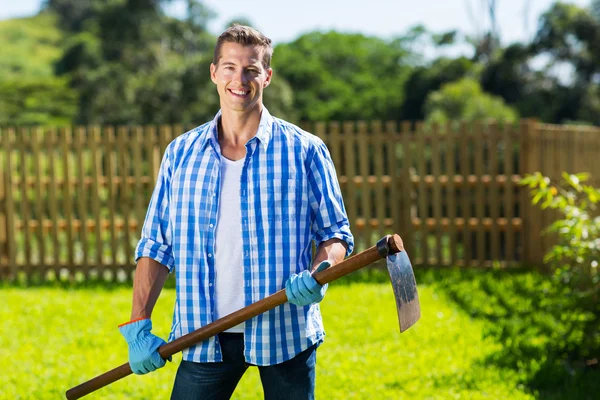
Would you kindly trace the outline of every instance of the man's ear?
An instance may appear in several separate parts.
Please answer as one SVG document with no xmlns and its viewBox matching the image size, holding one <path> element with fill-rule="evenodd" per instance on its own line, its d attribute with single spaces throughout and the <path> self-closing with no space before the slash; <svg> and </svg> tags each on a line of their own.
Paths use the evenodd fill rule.
<svg viewBox="0 0 600 400">
<path fill-rule="evenodd" d="M 217 67 L 215 64 L 211 63 L 210 66 L 210 73 L 211 79 L 215 84 L 217 83 L 216 74 Z"/>
<path fill-rule="evenodd" d="M 273 68 L 269 68 L 266 72 L 267 74 L 267 78 L 265 81 L 263 85 L 263 89 L 270 85 L 272 77 L 273 70 L 271 69 Z"/>
</svg>

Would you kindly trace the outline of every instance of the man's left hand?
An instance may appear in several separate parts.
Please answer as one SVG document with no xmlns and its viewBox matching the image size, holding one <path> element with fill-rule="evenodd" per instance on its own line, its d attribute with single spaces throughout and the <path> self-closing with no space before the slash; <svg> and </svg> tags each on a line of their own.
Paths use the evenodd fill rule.
<svg viewBox="0 0 600 400">
<path fill-rule="evenodd" d="M 287 281 L 285 285 L 286 295 L 289 302 L 298 306 L 304 306 L 322 301 L 325 295 L 328 285 L 321 285 L 314 279 L 309 271 L 304 271 L 299 274 L 292 275 Z M 329 261 L 322 261 L 317 268 L 317 272 L 324 270 L 331 265 Z"/>
</svg>

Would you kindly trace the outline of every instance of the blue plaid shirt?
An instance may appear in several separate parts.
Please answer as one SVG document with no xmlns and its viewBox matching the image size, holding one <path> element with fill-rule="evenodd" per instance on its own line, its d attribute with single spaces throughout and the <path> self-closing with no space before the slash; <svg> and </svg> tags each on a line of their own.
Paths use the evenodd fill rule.
<svg viewBox="0 0 600 400">
<path fill-rule="evenodd" d="M 332 160 L 322 140 L 285 121 L 272 117 L 264 107 L 256 136 L 247 142 L 240 189 L 245 305 L 249 305 L 282 289 L 290 275 L 310 268 L 312 260 L 312 243 L 318 244 L 332 238 L 339 238 L 348 244 L 348 255 L 353 249 L 353 239 Z M 178 137 L 167 146 L 136 251 L 136 259 L 148 256 L 176 272 L 176 300 L 170 341 L 215 321 L 215 238 L 220 186 L 220 151 L 217 130 L 220 111 L 213 120 Z M 322 342 L 325 333 L 318 304 L 302 307 L 286 303 L 246 322 L 244 334 L 246 362 L 257 365 L 271 365 L 286 361 L 314 344 Z M 199 362 L 216 362 L 222 360 L 218 337 L 213 337 L 183 351 L 183 360 Z"/>
</svg>

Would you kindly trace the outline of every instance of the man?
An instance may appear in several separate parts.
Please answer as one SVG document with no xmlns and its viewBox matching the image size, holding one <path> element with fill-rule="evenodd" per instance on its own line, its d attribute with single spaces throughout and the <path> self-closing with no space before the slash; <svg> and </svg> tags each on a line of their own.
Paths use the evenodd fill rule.
<svg viewBox="0 0 600 400">
<path fill-rule="evenodd" d="M 313 279 L 310 272 L 339 262 L 353 250 L 353 240 L 332 161 L 323 141 L 289 123 L 271 116 L 262 103 L 263 90 L 271 83 L 272 41 L 253 28 L 237 25 L 227 29 L 218 39 L 209 72 L 219 94 L 221 109 L 213 120 L 176 138 L 166 149 L 136 252 L 137 267 L 134 282 L 131 320 L 119 327 L 129 346 L 129 361 L 134 373 L 144 374 L 166 364 L 156 350 L 165 342 L 151 333 L 151 313 L 169 272 L 176 272 L 177 294 L 170 341 L 285 288 L 289 302 L 184 351 L 172 392 L 172 399 L 229 399 L 249 364 L 258 366 L 266 399 L 314 399 L 316 349 L 323 340 L 324 333 L 318 304 L 327 290 Z M 312 260 L 313 240 L 318 248 Z"/>
</svg>

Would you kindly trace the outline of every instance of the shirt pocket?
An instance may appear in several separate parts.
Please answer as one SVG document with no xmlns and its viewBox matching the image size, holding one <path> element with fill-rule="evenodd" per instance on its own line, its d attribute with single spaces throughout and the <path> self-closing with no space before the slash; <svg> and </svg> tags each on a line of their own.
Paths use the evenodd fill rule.
<svg viewBox="0 0 600 400">
<path fill-rule="evenodd" d="M 298 200 L 296 186 L 296 181 L 291 179 L 275 179 L 267 185 L 268 199 L 267 203 L 268 207 L 267 213 L 269 222 L 277 222 L 288 221 L 291 219 L 296 218 L 296 214 L 298 210 Z"/>
</svg>

